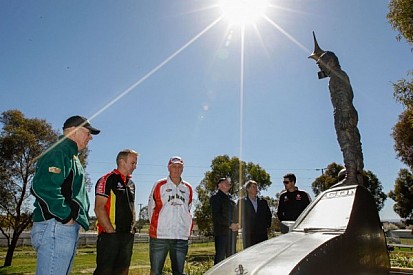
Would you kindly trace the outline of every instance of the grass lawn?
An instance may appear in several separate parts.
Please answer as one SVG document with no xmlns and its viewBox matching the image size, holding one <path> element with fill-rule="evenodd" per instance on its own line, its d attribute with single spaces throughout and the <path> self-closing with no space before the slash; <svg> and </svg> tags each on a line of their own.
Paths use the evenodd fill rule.
<svg viewBox="0 0 413 275">
<path fill-rule="evenodd" d="M 195 275 L 202 274 L 211 267 L 213 266 L 214 248 L 213 242 L 205 243 L 190 244 L 187 259 L 185 270 L 185 273 L 189 275 Z M 34 274 L 36 256 L 34 250 L 30 247 L 18 247 L 14 254 L 12 265 L 11 267 L 3 268 L 0 267 L 0 274 Z M 88 247 L 82 247 L 78 248 L 74 263 L 72 270 L 72 274 L 92 274 L 95 267 L 96 249 L 94 245 Z M 135 243 L 132 258 L 130 270 L 129 274 L 135 275 L 142 274 L 149 274 L 150 269 L 149 260 L 149 244 L 145 243 Z M 0 265 L 3 264 L 7 250 L 4 247 L 0 249 Z M 165 267 L 166 272 L 171 272 L 169 259 L 168 257 Z"/>
</svg>

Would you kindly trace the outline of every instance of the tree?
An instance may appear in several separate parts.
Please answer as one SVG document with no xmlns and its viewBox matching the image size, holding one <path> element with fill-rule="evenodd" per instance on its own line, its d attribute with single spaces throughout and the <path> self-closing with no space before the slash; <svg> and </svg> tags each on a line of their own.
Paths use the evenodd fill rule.
<svg viewBox="0 0 413 275">
<path fill-rule="evenodd" d="M 45 120 L 25 118 L 23 114 L 17 110 L 11 110 L 1 113 L 0 121 L 3 125 L 0 137 L 0 213 L 2 220 L 0 227 L 1 232 L 7 240 L 8 248 L 4 263 L 4 267 L 11 265 L 15 248 L 20 235 L 31 223 L 31 217 L 29 184 L 35 171 L 36 158 L 48 147 L 56 140 L 58 134 L 52 128 Z"/>
<path fill-rule="evenodd" d="M 327 167 L 323 174 L 315 180 L 312 184 L 312 189 L 316 196 L 338 182 L 338 175 L 339 171 L 343 169 L 343 166 L 334 162 L 327 166 Z M 379 211 L 383 208 L 385 199 L 386 201 L 387 196 L 382 190 L 382 185 L 375 174 L 368 170 L 363 170 L 363 185 L 369 190 L 373 197 L 376 203 L 377 209 Z"/>
<path fill-rule="evenodd" d="M 149 223 L 149 216 L 148 207 L 147 205 L 143 207 L 142 207 L 140 211 L 139 219 L 146 223 Z"/>
<path fill-rule="evenodd" d="M 145 206 L 140 209 L 140 213 L 139 213 L 137 225 L 138 230 L 139 234 L 144 225 L 149 223 L 149 217 L 148 206 Z"/>
<path fill-rule="evenodd" d="M 388 195 L 392 199 L 396 202 L 393 208 L 394 210 L 401 218 L 409 220 L 413 220 L 413 175 L 406 169 L 401 169 L 399 172 L 398 177 L 395 182 L 394 190 L 391 190 Z"/>
<path fill-rule="evenodd" d="M 399 116 L 399 120 L 393 128 L 392 136 L 393 136 L 395 143 L 394 148 L 397 154 L 398 158 L 412 169 L 413 169 L 413 109 L 407 109 Z"/>
<path fill-rule="evenodd" d="M 275 234 L 273 233 L 281 231 L 280 230 L 280 222 L 276 213 L 277 213 L 278 206 L 279 202 L 280 193 L 276 193 L 275 198 L 274 197 L 266 196 L 263 197 L 268 203 L 272 216 L 272 221 L 270 229 L 270 236 L 274 236 Z"/>
<path fill-rule="evenodd" d="M 413 128 L 413 78 L 409 79 L 411 80 L 402 79 L 393 84 L 394 96 L 395 100 L 405 106 L 406 110 L 399 116 L 399 120 L 393 128 L 393 132 L 392 135 L 395 141 L 395 150 L 399 158 L 412 169 L 413 167 L 413 136 L 412 132 Z M 393 29 L 399 32 L 397 39 L 400 41 L 403 36 L 406 39 L 408 43 L 413 44 L 413 0 L 391 0 L 389 3 L 389 11 L 387 15 L 387 18 Z M 413 76 L 413 69 L 408 74 L 408 76 Z"/>
<path fill-rule="evenodd" d="M 314 193 L 316 196 L 338 182 L 338 175 L 339 171 L 343 169 L 344 167 L 334 162 L 330 164 L 329 164 L 320 177 L 316 178 L 314 182 L 312 184 L 312 189 Z"/>
<path fill-rule="evenodd" d="M 215 192 L 218 179 L 222 177 L 230 177 L 232 181 L 232 189 L 233 199 L 237 199 L 239 191 L 243 188 L 242 185 L 247 181 L 251 179 L 255 180 L 258 184 L 260 190 L 266 190 L 271 185 L 270 176 L 266 171 L 257 164 L 251 162 L 247 163 L 236 157 L 230 158 L 227 154 L 213 158 L 211 166 L 211 170 L 206 172 L 204 177 L 201 182 L 197 187 L 196 190 L 198 194 L 198 201 L 195 210 L 195 216 L 200 232 L 207 236 L 212 236 L 212 223 L 211 210 L 209 202 L 210 197 Z"/>
<path fill-rule="evenodd" d="M 413 80 L 412 78 L 409 80 L 403 79 L 399 80 L 395 83 L 393 83 L 393 95 L 396 101 L 400 103 L 406 107 L 407 108 L 411 109 L 413 106 Z M 413 77 L 413 70 L 407 73 L 407 76 Z"/>
<path fill-rule="evenodd" d="M 413 79 L 411 78 L 410 80 L 402 79 L 393 84 L 393 93 L 395 100 L 403 105 L 407 109 L 399 116 L 399 120 L 393 128 L 392 135 L 395 141 L 395 150 L 400 160 L 402 161 L 412 169 L 413 167 Z M 400 41 L 403 36 L 409 44 L 413 44 L 413 0 L 391 0 L 389 3 L 389 11 L 387 15 L 387 18 L 393 29 L 399 32 L 396 39 Z M 408 74 L 408 76 L 413 76 L 413 69 Z"/>
<path fill-rule="evenodd" d="M 395 150 L 400 160 L 413 169 L 413 80 L 411 77 L 410 80 L 402 79 L 393 84 L 393 92 L 395 100 L 405 106 L 406 110 L 399 116 L 399 120 L 393 128 L 392 135 L 395 141 Z M 400 33 L 395 37 L 399 41 L 404 37 L 409 44 L 413 44 L 413 0 L 391 0 L 389 3 L 389 10 L 387 18 L 393 29 Z M 401 218 L 408 218 L 412 219 L 412 215 L 411 198 L 412 194 L 411 183 L 411 179 L 410 172 L 405 169 L 401 169 L 395 183 L 395 190 L 390 192 L 389 195 L 396 203 L 394 207 L 395 212 L 399 214 Z M 409 77 L 413 76 L 413 69 L 408 74 Z"/>
<path fill-rule="evenodd" d="M 391 0 L 389 3 L 389 11 L 387 15 L 387 18 L 393 29 L 399 32 L 397 39 L 401 41 L 402 35 L 409 43 L 413 43 L 413 27 L 412 29 L 413 21 L 413 0 Z"/>
</svg>

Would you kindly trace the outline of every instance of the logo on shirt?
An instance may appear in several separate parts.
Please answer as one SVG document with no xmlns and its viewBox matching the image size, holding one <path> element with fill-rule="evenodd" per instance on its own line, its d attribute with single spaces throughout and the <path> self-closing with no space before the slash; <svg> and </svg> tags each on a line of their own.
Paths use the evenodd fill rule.
<svg viewBox="0 0 413 275">
<path fill-rule="evenodd" d="M 301 200 L 302 198 L 300 194 L 297 194 L 296 196 L 296 200 Z"/>
<path fill-rule="evenodd" d="M 127 184 L 129 185 L 127 185 L 131 193 L 134 193 L 135 192 L 135 188 L 133 184 L 129 183 Z"/>
<path fill-rule="evenodd" d="M 117 185 L 117 189 L 123 189 L 124 186 L 123 185 L 121 182 L 118 182 Z"/>
<path fill-rule="evenodd" d="M 172 192 L 172 189 L 166 189 L 165 192 Z"/>
<path fill-rule="evenodd" d="M 168 202 L 169 202 L 176 199 L 180 200 L 185 203 L 185 197 L 178 195 L 180 194 L 176 194 L 174 195 L 169 195 L 168 198 Z M 172 205 L 182 205 L 178 202 L 172 202 Z"/>
<path fill-rule="evenodd" d="M 59 174 L 60 174 L 61 170 L 60 168 L 54 167 L 49 167 L 48 170 L 50 173 Z"/>
</svg>

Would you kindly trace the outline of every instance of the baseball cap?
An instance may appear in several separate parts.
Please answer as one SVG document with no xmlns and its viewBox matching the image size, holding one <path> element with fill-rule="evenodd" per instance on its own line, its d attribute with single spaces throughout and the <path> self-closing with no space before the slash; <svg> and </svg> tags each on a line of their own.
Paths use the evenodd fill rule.
<svg viewBox="0 0 413 275">
<path fill-rule="evenodd" d="M 72 116 L 66 120 L 63 126 L 63 130 L 64 129 L 72 127 L 83 127 L 89 130 L 91 134 L 96 135 L 100 133 L 100 130 L 97 129 L 91 126 L 91 125 L 87 119 L 81 116 Z"/>
<path fill-rule="evenodd" d="M 182 158 L 178 156 L 175 156 L 171 157 L 168 163 L 168 166 L 172 164 L 179 164 L 184 165 L 184 162 Z"/>
</svg>

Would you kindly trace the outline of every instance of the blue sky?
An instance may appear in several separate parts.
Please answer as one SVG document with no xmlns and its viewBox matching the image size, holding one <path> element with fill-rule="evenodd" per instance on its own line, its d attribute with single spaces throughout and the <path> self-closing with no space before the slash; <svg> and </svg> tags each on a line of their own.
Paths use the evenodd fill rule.
<svg viewBox="0 0 413 275">
<path fill-rule="evenodd" d="M 331 161 L 342 164 L 342 156 L 336 138 L 328 89 L 328 79 L 318 80 L 316 62 L 307 58 L 313 49 L 312 31 L 315 31 L 321 48 L 335 52 L 343 69 L 350 77 L 355 96 L 354 104 L 359 114 L 359 128 L 362 138 L 365 167 L 377 175 L 386 193 L 392 189 L 399 169 L 405 167 L 396 157 L 390 132 L 403 108 L 393 100 L 392 83 L 405 76 L 412 67 L 412 56 L 409 45 L 395 40 L 396 33 L 386 21 L 388 1 L 330 0 L 270 0 L 271 5 L 255 26 L 246 26 L 243 37 L 239 27 L 230 27 L 226 18 L 216 21 L 220 16 L 219 1 L 193 0 L 52 1 L 48 0 L 27 1 L 3 0 L 0 4 L 0 110 L 19 109 L 29 118 L 35 117 L 45 119 L 59 130 L 67 117 L 78 114 L 91 118 L 93 125 L 103 131 L 90 142 L 90 155 L 87 170 L 93 182 L 114 168 L 116 154 L 120 149 L 133 148 L 141 154 L 138 167 L 133 174 L 137 187 L 136 202 L 146 205 L 148 196 L 155 181 L 168 175 L 166 165 L 170 156 L 179 155 L 185 159 L 184 178 L 196 188 L 216 156 L 225 154 L 259 164 L 271 175 L 272 186 L 262 194 L 273 196 L 282 190 L 282 176 L 288 172 L 297 174 L 297 186 L 312 194 L 311 183 Z M 398 217 L 392 210 L 393 203 L 389 198 L 380 216 L 385 219 Z"/>
</svg>

